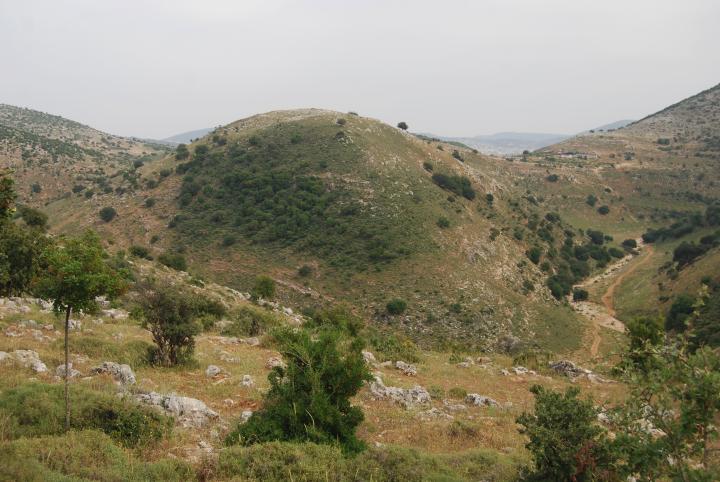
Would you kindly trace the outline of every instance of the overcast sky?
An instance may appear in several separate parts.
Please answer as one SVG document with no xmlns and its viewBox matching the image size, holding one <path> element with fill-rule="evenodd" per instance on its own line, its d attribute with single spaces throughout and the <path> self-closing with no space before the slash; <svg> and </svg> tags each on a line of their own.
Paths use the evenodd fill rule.
<svg viewBox="0 0 720 482">
<path fill-rule="evenodd" d="M 620 119 L 641 117 L 720 82 L 720 0 L 407 0 L 195 0 L 0 0 L 0 102 L 29 107 L 67 117 L 115 134 L 160 138 L 184 131 L 227 123 L 259 112 L 300 107 L 317 107 L 356 112 L 395 124 L 404 119 L 413 131 L 462 136 L 507 131 L 573 133 Z"/>
</svg>

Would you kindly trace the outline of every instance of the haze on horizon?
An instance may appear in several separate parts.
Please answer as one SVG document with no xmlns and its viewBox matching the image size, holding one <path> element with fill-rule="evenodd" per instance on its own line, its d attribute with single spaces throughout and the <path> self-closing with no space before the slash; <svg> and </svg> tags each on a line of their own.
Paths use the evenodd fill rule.
<svg viewBox="0 0 720 482">
<path fill-rule="evenodd" d="M 212 0 L 92 1 L 0 0 L 0 102 L 36 109 L 63 116 L 120 135 L 162 138 L 184 131 L 213 126 L 269 110 L 308 107 L 351 110 L 392 123 L 405 120 L 412 131 L 461 136 L 508 131 L 574 133 L 621 119 L 640 118 L 720 82 L 719 28 L 720 2 L 709 0 L 610 0 L 595 2 L 574 0 L 392 1 L 335 2 L 330 0 Z"/>
</svg>

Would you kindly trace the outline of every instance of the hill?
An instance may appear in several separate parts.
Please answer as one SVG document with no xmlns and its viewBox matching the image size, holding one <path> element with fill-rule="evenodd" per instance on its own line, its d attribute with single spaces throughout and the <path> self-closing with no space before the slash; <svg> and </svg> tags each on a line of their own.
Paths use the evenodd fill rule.
<svg viewBox="0 0 720 482">
<path fill-rule="evenodd" d="M 503 132 L 489 135 L 479 135 L 471 137 L 450 137 L 436 136 L 428 134 L 429 137 L 435 137 L 447 142 L 459 142 L 486 154 L 504 155 L 521 153 L 527 150 L 533 150 L 557 143 L 571 136 L 560 134 L 533 133 L 511 132 Z"/>
<path fill-rule="evenodd" d="M 189 143 L 195 140 L 203 137 L 213 130 L 213 128 L 204 128 L 202 129 L 194 130 L 181 133 L 162 139 L 162 141 L 171 143 L 176 144 L 185 143 Z"/>
<path fill-rule="evenodd" d="M 345 300 L 381 325 L 401 329 L 416 340 L 435 345 L 462 343 L 493 349 L 516 337 L 557 350 L 573 349 L 579 344 L 584 323 L 566 306 L 554 298 L 547 286 L 548 274 L 526 259 L 526 251 L 538 244 L 540 252 L 559 250 L 570 226 L 557 219 L 547 220 L 545 210 L 516 186 L 520 177 L 505 160 L 484 156 L 467 149 L 415 137 L 380 122 L 355 115 L 312 109 L 266 113 L 221 127 L 189 146 L 187 157 L 173 155 L 146 163 L 133 171 L 136 187 L 86 198 L 78 193 L 47 205 L 55 231 L 74 231 L 93 226 L 119 250 L 138 244 L 149 248 L 153 256 L 176 251 L 187 259 L 192 273 L 247 291 L 257 274 L 269 274 L 280 283 L 282 299 L 300 309 Z M 408 305 L 402 314 L 390 314 L 385 306 L 396 298 Z M 102 207 L 113 207 L 118 216 L 109 223 L 97 216 Z"/>
</svg>

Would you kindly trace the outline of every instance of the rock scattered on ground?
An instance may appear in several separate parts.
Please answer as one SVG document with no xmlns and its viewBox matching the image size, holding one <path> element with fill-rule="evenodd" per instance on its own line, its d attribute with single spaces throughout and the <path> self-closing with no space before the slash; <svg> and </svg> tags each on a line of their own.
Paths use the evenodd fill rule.
<svg viewBox="0 0 720 482">
<path fill-rule="evenodd" d="M 253 415 L 253 411 L 249 410 L 244 410 L 241 414 L 241 423 L 246 423 L 252 416 Z"/>
<path fill-rule="evenodd" d="M 221 368 L 215 365 L 209 365 L 207 368 L 205 373 L 207 377 L 215 377 L 221 374 L 223 371 Z"/>
<path fill-rule="evenodd" d="M 92 368 L 91 373 L 94 374 L 110 374 L 114 380 L 123 386 L 132 385 L 136 383 L 136 377 L 130 366 L 126 364 L 119 364 L 115 362 L 109 362 L 107 361 L 96 367 Z"/>
<path fill-rule="evenodd" d="M 407 363 L 399 360 L 395 362 L 395 367 L 399 370 L 405 375 L 409 376 L 413 376 L 417 375 L 417 369 L 415 365 Z"/>
<path fill-rule="evenodd" d="M 246 374 L 244 374 L 241 383 L 242 386 L 247 387 L 253 387 L 255 383 L 253 379 L 250 375 Z"/>
<path fill-rule="evenodd" d="M 35 373 L 44 373 L 48 371 L 47 367 L 40 359 L 38 353 L 32 350 L 15 350 L 13 353 L 14 359 L 24 367 L 32 369 Z"/>
<path fill-rule="evenodd" d="M 161 394 L 154 392 L 136 394 L 135 398 L 139 401 L 154 407 L 160 411 L 175 418 L 178 423 L 187 428 L 200 428 L 205 426 L 211 421 L 218 419 L 219 415 L 211 409 L 207 407 L 205 403 L 197 399 L 181 396 L 174 394 Z"/>
<path fill-rule="evenodd" d="M 72 363 L 69 363 L 68 378 L 74 378 L 80 376 L 81 372 L 73 368 L 72 367 Z M 64 378 L 65 374 L 65 366 L 66 365 L 62 364 L 57 366 L 55 372 L 58 377 Z"/>
<path fill-rule="evenodd" d="M 583 368 L 568 360 L 560 360 L 549 363 L 549 367 L 559 374 L 566 376 L 572 381 L 576 381 L 580 378 L 585 377 L 593 383 L 606 383 L 609 381 L 594 373 L 590 370 Z"/>
<path fill-rule="evenodd" d="M 465 400 L 467 404 L 478 406 L 499 407 L 499 403 L 495 400 L 489 397 L 484 396 L 476 393 L 471 393 L 467 395 Z"/>
<path fill-rule="evenodd" d="M 373 366 L 377 364 L 377 361 L 373 353 L 363 350 L 362 353 L 363 358 L 366 364 Z"/>
<path fill-rule="evenodd" d="M 411 408 L 421 404 L 431 403 L 431 397 L 428 391 L 422 386 L 417 386 L 407 389 L 396 387 L 392 387 L 385 386 L 380 375 L 376 374 L 373 381 L 370 384 L 370 390 L 372 395 L 378 399 L 388 399 L 407 408 Z"/>
<path fill-rule="evenodd" d="M 271 369 L 275 368 L 276 367 L 286 367 L 286 365 L 284 361 L 279 357 L 273 356 L 268 359 L 266 363 L 266 368 Z"/>
</svg>

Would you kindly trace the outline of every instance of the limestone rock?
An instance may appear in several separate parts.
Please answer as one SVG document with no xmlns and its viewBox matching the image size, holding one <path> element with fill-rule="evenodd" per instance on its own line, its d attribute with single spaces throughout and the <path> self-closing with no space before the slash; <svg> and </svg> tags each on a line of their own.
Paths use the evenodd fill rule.
<svg viewBox="0 0 720 482">
<path fill-rule="evenodd" d="M 411 408 L 417 405 L 431 403 L 431 397 L 429 393 L 424 387 L 418 386 L 407 389 L 396 387 L 389 387 L 385 386 L 380 376 L 376 374 L 374 379 L 370 384 L 370 390 L 373 396 L 378 399 L 389 399 L 407 408 Z"/>
<path fill-rule="evenodd" d="M 205 373 L 207 377 L 215 377 L 221 374 L 223 370 L 219 367 L 215 365 L 209 365 L 207 368 Z"/>
<path fill-rule="evenodd" d="M 467 395 L 465 401 L 469 404 L 477 406 L 500 407 L 499 406 L 498 402 L 491 398 L 476 393 L 472 393 Z"/>
<path fill-rule="evenodd" d="M 244 374 L 241 383 L 242 386 L 247 387 L 253 387 L 255 383 L 253 379 L 250 375 L 246 374 Z"/>
<path fill-rule="evenodd" d="M 74 378 L 81 375 L 81 372 L 73 368 L 72 367 L 72 363 L 69 363 L 69 369 L 68 378 Z M 66 365 L 62 364 L 57 366 L 55 372 L 58 377 L 64 378 L 65 374 L 65 366 Z"/>
<path fill-rule="evenodd" d="M 286 367 L 285 363 L 281 358 L 273 356 L 268 359 L 266 363 L 266 368 L 272 369 L 276 367 Z"/>
<path fill-rule="evenodd" d="M 30 350 L 15 350 L 13 353 L 14 357 L 23 367 L 31 369 L 37 373 L 44 373 L 48 371 L 47 366 L 41 361 L 37 352 Z"/>
<path fill-rule="evenodd" d="M 105 361 L 100 366 L 94 367 L 91 371 L 92 374 L 110 374 L 114 380 L 124 386 L 128 385 L 132 385 L 136 383 L 135 375 L 129 365 Z"/>
<path fill-rule="evenodd" d="M 200 428 L 206 426 L 210 421 L 218 419 L 219 415 L 215 412 L 207 407 L 205 403 L 197 399 L 171 394 L 161 394 L 154 392 L 137 394 L 135 397 L 138 401 L 152 406 L 168 415 L 175 417 L 176 421 L 185 427 L 192 428 Z"/>
<path fill-rule="evenodd" d="M 413 376 L 417 375 L 417 369 L 415 365 L 407 363 L 403 361 L 395 361 L 395 367 L 399 370 L 404 374 L 408 376 Z"/>
</svg>

